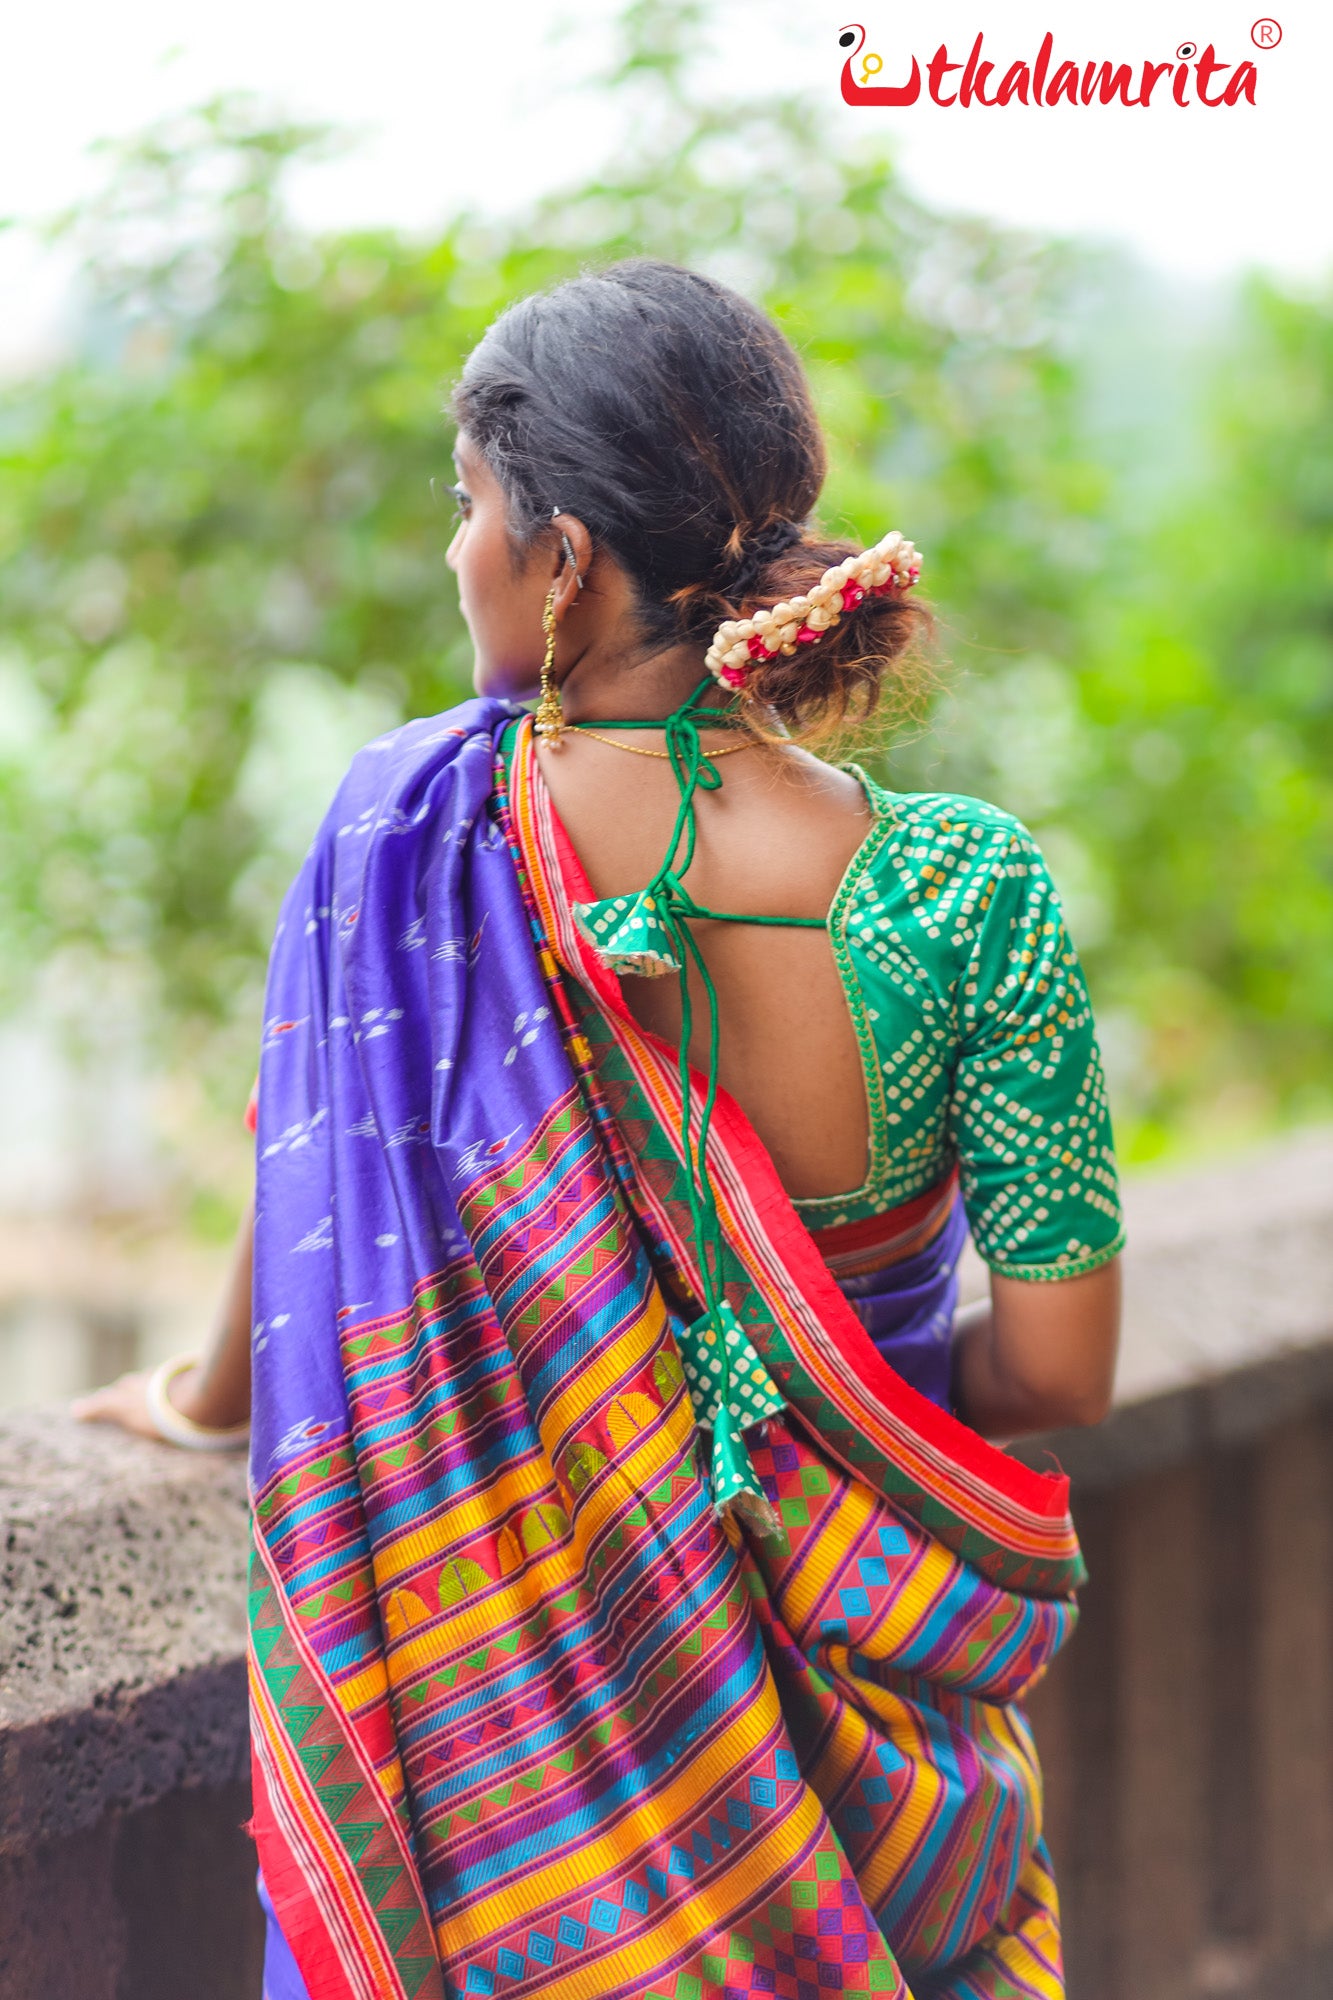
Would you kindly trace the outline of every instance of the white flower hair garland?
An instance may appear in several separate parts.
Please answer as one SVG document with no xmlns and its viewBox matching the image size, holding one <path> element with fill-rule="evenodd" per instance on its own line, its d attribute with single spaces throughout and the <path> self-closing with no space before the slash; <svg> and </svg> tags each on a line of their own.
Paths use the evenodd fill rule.
<svg viewBox="0 0 1333 2000">
<path fill-rule="evenodd" d="M 828 569 L 808 593 L 781 602 L 741 620 L 726 620 L 718 627 L 706 656 L 706 666 L 722 685 L 734 691 L 743 690 L 755 666 L 780 654 L 792 655 L 800 645 L 817 643 L 842 617 L 854 609 L 868 596 L 881 596 L 909 590 L 919 579 L 922 558 L 911 542 L 894 530 L 871 548 Z"/>
</svg>

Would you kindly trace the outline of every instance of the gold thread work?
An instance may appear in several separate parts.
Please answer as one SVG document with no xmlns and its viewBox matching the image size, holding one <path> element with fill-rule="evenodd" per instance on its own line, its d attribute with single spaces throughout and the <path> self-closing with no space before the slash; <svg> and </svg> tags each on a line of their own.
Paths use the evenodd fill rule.
<svg viewBox="0 0 1333 2000">
<path fill-rule="evenodd" d="M 554 678 L 554 659 L 556 644 L 555 585 L 546 597 L 543 615 L 543 629 L 545 637 L 545 651 L 540 680 L 540 695 L 534 718 L 535 735 L 554 749 L 560 747 L 565 725 L 559 688 Z"/>
</svg>

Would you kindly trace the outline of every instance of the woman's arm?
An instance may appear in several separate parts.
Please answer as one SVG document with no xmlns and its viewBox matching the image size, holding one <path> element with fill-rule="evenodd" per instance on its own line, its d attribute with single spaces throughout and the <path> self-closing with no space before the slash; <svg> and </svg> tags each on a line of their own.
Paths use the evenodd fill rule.
<svg viewBox="0 0 1333 2000">
<path fill-rule="evenodd" d="M 1120 1261 L 1118 1256 L 1085 1275 L 1047 1282 L 1022 1281 L 991 1272 L 991 1298 L 962 1309 L 955 1319 L 954 1396 L 962 1419 L 984 1435 L 1004 1437 L 1102 1421 L 1110 1407 L 1120 1324 Z"/>
<path fill-rule="evenodd" d="M 224 1429 L 246 1422 L 250 1412 L 250 1338 L 254 1217 L 252 1201 L 247 1207 L 236 1238 L 230 1268 L 211 1337 L 196 1367 L 172 1378 L 168 1392 L 171 1403 L 183 1417 L 209 1429 Z M 147 1371 L 126 1374 L 110 1385 L 75 1401 L 72 1413 L 81 1421 L 114 1423 L 145 1437 L 159 1437 L 146 1400 Z"/>
</svg>

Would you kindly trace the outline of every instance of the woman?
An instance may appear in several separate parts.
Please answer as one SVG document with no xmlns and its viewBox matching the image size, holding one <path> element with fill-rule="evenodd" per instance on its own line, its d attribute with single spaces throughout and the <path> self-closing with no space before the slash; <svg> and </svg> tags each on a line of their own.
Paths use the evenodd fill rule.
<svg viewBox="0 0 1333 2000">
<path fill-rule="evenodd" d="M 1055 1895 L 1041 1833 L 1040 1775 L 1018 1700 L 1069 1633 L 1081 1567 L 1061 1477 L 1033 1472 L 982 1439 L 1100 1418 L 1114 1365 L 1120 1218 L 1104 1091 L 1085 989 L 1041 855 L 1021 825 L 975 799 L 895 795 L 800 748 L 800 737 L 864 711 L 910 668 L 918 558 L 896 534 L 860 552 L 812 527 L 825 454 L 797 357 L 760 312 L 709 279 L 647 261 L 584 277 L 510 309 L 473 352 L 457 393 L 460 528 L 448 553 L 475 648 L 478 700 L 374 743 L 356 759 L 284 908 L 272 959 L 260 1081 L 253 1357 L 253 1654 L 255 1819 L 270 1928 L 269 1993 L 575 1996 L 1057 1995 L 1062 1991 Z M 242 1415 L 229 1363 L 246 1318 L 243 1244 L 228 1335 L 201 1372 L 158 1371 L 151 1418 L 123 1384 L 114 1411 L 203 1444 Z M 955 1314 L 955 1267 L 967 1224 L 992 1271 L 988 1306 Z M 535 719 L 513 705 L 541 679 Z"/>
</svg>

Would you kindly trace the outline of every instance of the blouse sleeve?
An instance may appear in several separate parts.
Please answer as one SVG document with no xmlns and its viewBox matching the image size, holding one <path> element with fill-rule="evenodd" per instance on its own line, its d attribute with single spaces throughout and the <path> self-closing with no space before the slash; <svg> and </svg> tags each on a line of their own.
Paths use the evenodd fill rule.
<svg viewBox="0 0 1333 2000">
<path fill-rule="evenodd" d="M 1109 1260 L 1123 1246 L 1124 1234 L 1107 1094 L 1085 980 L 1065 926 L 1060 900 L 1033 837 L 1013 820 L 998 830 L 977 903 L 977 929 L 959 992 L 961 1039 L 950 1099 L 950 1124 L 969 1221 L 980 1255 L 1002 1274 L 1025 1280 L 1059 1280 L 1088 1272 Z"/>
</svg>

